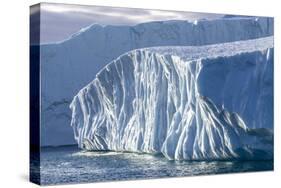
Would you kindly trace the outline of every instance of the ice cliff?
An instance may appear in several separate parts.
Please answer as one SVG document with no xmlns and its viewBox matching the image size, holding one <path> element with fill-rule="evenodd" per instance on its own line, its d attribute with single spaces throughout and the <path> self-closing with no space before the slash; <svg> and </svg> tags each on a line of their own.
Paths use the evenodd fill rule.
<svg viewBox="0 0 281 188">
<path fill-rule="evenodd" d="M 273 73 L 273 37 L 268 37 L 259 39 L 212 45 L 187 47 L 161 47 L 138 49 L 125 53 L 107 65 L 98 73 L 93 81 L 81 90 L 74 98 L 70 106 L 72 110 L 72 119 L 71 124 L 73 128 L 76 140 L 81 148 L 89 150 L 107 150 L 151 153 L 156 154 L 161 153 L 169 159 L 205 160 L 222 159 L 272 159 L 273 155 Z"/>
<path fill-rule="evenodd" d="M 41 110 L 42 114 L 41 119 L 41 145 L 63 145 L 75 143 L 72 130 L 69 127 L 71 119 L 71 112 L 68 107 L 74 95 L 84 86 L 94 79 L 96 75 L 104 66 L 117 57 L 124 53 L 134 49 L 157 46 L 194 46 L 236 41 L 265 37 L 273 35 L 273 19 L 261 17 L 248 17 L 242 18 L 225 18 L 214 20 L 198 20 L 197 22 L 179 21 L 169 21 L 145 23 L 132 26 L 106 26 L 94 25 L 82 30 L 66 40 L 59 43 L 41 45 L 40 49 L 41 57 Z M 207 96 L 204 92 L 215 92 L 211 90 L 206 91 L 202 87 L 202 93 Z M 217 103 L 219 99 L 211 99 Z M 231 92 L 228 96 L 232 97 Z M 208 82 L 208 80 L 201 80 L 203 81 Z M 224 97 L 227 97 L 227 92 Z"/>
</svg>

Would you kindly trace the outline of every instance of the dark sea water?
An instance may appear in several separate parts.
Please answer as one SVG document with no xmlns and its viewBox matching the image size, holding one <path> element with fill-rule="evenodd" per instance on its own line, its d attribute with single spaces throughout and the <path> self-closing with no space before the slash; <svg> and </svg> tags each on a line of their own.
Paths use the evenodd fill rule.
<svg viewBox="0 0 281 188">
<path fill-rule="evenodd" d="M 41 165 L 40 169 L 41 173 L 41 184 L 45 185 L 52 184 L 60 184 L 77 183 L 94 182 L 120 180 L 128 180 L 169 177 L 190 176 L 212 174 L 244 172 L 263 171 L 273 170 L 273 161 L 214 161 L 210 162 L 186 161 L 170 161 L 162 156 L 155 156 L 147 154 L 126 153 L 108 152 L 87 152 L 79 150 L 76 146 L 63 146 L 65 147 L 45 148 L 41 148 Z"/>
</svg>

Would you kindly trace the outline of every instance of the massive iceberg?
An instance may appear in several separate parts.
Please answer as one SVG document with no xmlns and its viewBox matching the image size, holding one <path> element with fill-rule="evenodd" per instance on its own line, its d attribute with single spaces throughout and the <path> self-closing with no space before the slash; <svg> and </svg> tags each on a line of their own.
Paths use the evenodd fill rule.
<svg viewBox="0 0 281 188">
<path fill-rule="evenodd" d="M 143 48 L 127 52 L 114 60 L 97 73 L 95 79 L 78 92 L 71 103 L 72 117 L 71 125 L 74 131 L 75 138 L 80 148 L 88 150 L 105 150 L 139 152 L 155 154 L 163 154 L 167 159 L 186 160 L 217 160 L 240 159 L 273 159 L 273 37 L 266 37 L 257 39 L 218 44 L 199 46 L 174 46 Z"/>
<path fill-rule="evenodd" d="M 241 40 L 254 39 L 273 35 L 273 19 L 262 17 L 234 17 L 214 20 L 199 20 L 195 22 L 181 21 L 163 21 L 139 24 L 134 26 L 101 26 L 96 24 L 80 31 L 64 41 L 52 44 L 45 44 L 40 46 L 41 62 L 41 104 L 41 145 L 59 145 L 74 144 L 73 133 L 70 127 L 71 116 L 71 112 L 68 107 L 74 95 L 84 86 L 94 79 L 99 70 L 103 68 L 106 64 L 122 54 L 131 50 L 139 48 L 158 46 L 194 46 L 236 41 Z"/>
</svg>

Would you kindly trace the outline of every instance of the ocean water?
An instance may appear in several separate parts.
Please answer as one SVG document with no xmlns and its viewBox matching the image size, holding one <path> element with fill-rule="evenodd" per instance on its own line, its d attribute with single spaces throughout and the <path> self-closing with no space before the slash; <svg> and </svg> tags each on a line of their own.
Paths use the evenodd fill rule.
<svg viewBox="0 0 281 188">
<path fill-rule="evenodd" d="M 232 173 L 243 172 L 264 171 L 273 170 L 273 161 L 212 161 L 208 162 L 194 161 L 170 161 L 162 156 L 155 156 L 147 154 L 126 153 L 116 152 L 94 152 L 82 151 L 77 148 L 77 146 L 63 146 L 65 147 L 45 148 L 41 148 L 41 164 L 40 169 L 41 177 L 41 185 L 47 185 L 76 183 L 95 182 L 121 180 L 147 179 L 154 178 L 175 177 L 201 175 L 211 174 Z"/>
</svg>

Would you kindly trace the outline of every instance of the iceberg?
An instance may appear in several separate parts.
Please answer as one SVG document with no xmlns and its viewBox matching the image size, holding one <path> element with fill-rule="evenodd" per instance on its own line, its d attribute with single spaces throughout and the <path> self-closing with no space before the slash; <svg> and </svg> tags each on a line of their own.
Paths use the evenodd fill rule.
<svg viewBox="0 0 281 188">
<path fill-rule="evenodd" d="M 75 144 L 73 137 L 73 132 L 69 126 L 71 121 L 71 112 L 68 107 L 74 95 L 84 86 L 94 79 L 97 73 L 107 64 L 121 55 L 127 52 L 135 49 L 159 46 L 197 46 L 259 38 L 273 36 L 273 19 L 264 17 L 233 17 L 231 18 L 223 18 L 215 20 L 198 20 L 196 23 L 183 20 L 167 21 L 163 21 L 144 23 L 133 26 L 103 26 L 95 24 L 83 29 L 72 36 L 68 39 L 57 43 L 40 45 L 41 63 L 41 87 L 42 91 L 41 96 L 41 110 L 42 114 L 41 121 L 41 145 L 62 145 Z"/>
<path fill-rule="evenodd" d="M 104 150 L 123 151 L 156 154 L 162 154 L 169 160 L 228 160 L 233 159 L 256 160 L 273 159 L 273 37 L 264 37 L 264 38 L 200 46 L 168 46 L 143 48 L 130 51 L 125 53 L 106 65 L 97 73 L 93 81 L 80 90 L 73 99 L 70 105 L 72 113 L 71 125 L 73 129 L 75 139 L 80 148 L 88 150 Z"/>
</svg>

